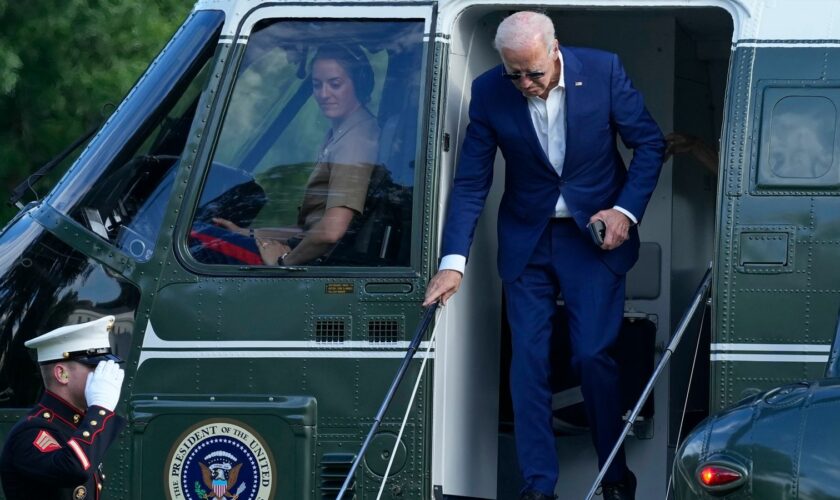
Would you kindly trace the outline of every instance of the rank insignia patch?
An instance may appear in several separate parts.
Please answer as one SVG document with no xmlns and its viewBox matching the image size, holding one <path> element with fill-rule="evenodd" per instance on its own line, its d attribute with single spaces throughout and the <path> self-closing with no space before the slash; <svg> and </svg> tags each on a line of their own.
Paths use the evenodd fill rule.
<svg viewBox="0 0 840 500">
<path fill-rule="evenodd" d="M 43 453 L 48 453 L 62 448 L 55 438 L 45 430 L 41 430 L 33 442 L 33 444 L 37 449 Z"/>
</svg>

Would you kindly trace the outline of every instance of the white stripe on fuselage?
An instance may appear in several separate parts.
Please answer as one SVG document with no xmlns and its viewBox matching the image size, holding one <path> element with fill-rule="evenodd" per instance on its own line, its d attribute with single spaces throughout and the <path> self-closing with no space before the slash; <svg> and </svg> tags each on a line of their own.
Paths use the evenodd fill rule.
<svg viewBox="0 0 840 500">
<path fill-rule="evenodd" d="M 735 48 L 836 48 L 840 47 L 840 41 L 835 40 L 817 41 L 800 41 L 792 40 L 788 41 L 784 40 L 758 40 L 754 41 L 747 41 L 737 42 L 734 44 Z"/>
<path fill-rule="evenodd" d="M 712 343 L 711 348 L 710 361 L 717 361 L 770 362 L 826 363 L 832 346 L 825 344 L 770 344 L 748 343 Z"/>
<path fill-rule="evenodd" d="M 170 341 L 159 338 L 149 320 L 146 327 L 138 366 L 149 359 L 209 359 L 232 358 L 266 359 L 281 358 L 301 359 L 316 358 L 400 359 L 405 357 L 410 343 L 406 341 L 390 342 L 352 341 L 339 342 L 242 340 L 228 341 Z M 421 358 L 427 357 L 434 358 L 434 344 L 428 356 L 429 342 L 420 342 L 416 357 Z"/>
<path fill-rule="evenodd" d="M 765 352 L 815 352 L 826 353 L 830 352 L 831 345 L 826 344 L 771 344 L 765 343 L 761 344 L 757 343 L 711 343 L 711 352 L 721 351 L 724 352 L 743 351 L 756 352 L 756 351 Z"/>
<path fill-rule="evenodd" d="M 828 355 L 797 355 L 793 354 L 789 355 L 773 354 L 740 354 L 718 353 L 713 353 L 710 357 L 710 361 L 731 361 L 754 362 L 773 362 L 818 363 L 825 364 L 828 360 Z"/>
<path fill-rule="evenodd" d="M 305 349 L 309 350 L 330 349 L 382 350 L 389 351 L 405 351 L 410 345 L 410 341 L 384 342 L 362 341 L 327 342 L 317 342 L 313 340 L 295 341 L 284 341 L 280 340 L 272 341 L 263 340 L 205 341 L 172 341 L 159 338 L 149 320 L 144 335 L 142 349 L 181 349 L 206 350 L 279 349 Z M 421 342 L 418 349 L 423 350 L 428 349 L 428 342 Z"/>
<path fill-rule="evenodd" d="M 192 360 L 199 359 L 322 359 L 326 358 L 339 359 L 403 359 L 406 355 L 406 351 L 338 350 L 319 350 L 315 351 L 291 350 L 237 350 L 233 351 L 215 350 L 189 351 L 190 350 L 164 351 L 151 350 L 141 352 L 138 364 L 138 369 L 146 360 L 159 359 L 188 359 Z M 418 351 L 414 358 L 435 358 L 435 352 Z"/>
</svg>

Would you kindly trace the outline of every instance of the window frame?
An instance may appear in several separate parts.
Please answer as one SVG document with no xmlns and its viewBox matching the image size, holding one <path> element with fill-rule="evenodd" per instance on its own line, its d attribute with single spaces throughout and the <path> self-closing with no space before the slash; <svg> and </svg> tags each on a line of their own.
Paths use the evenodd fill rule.
<svg viewBox="0 0 840 500">
<path fill-rule="evenodd" d="M 837 81 L 817 82 L 811 80 L 795 81 L 765 81 L 760 83 L 755 114 L 753 120 L 753 127 L 757 130 L 752 149 L 753 164 L 750 174 L 750 194 L 758 196 L 768 195 L 835 196 L 840 195 L 840 86 Z M 784 99 L 797 97 L 814 98 L 825 98 L 835 107 L 835 131 L 831 165 L 826 173 L 819 177 L 811 178 L 782 178 L 774 174 L 770 160 L 772 130 L 775 109 Z"/>
<path fill-rule="evenodd" d="M 431 227 L 426 199 L 429 191 L 429 139 L 431 120 L 425 110 L 429 109 L 432 99 L 434 44 L 433 32 L 436 10 L 433 2 L 400 6 L 389 5 L 383 10 L 382 5 L 366 4 L 331 6 L 319 4 L 273 5 L 257 7 L 244 14 L 233 36 L 222 36 L 219 42 L 235 45 L 230 52 L 205 145 L 199 153 L 195 168 L 190 177 L 189 186 L 176 230 L 174 248 L 179 259 L 185 267 L 196 274 L 212 276 L 253 276 L 306 278 L 359 277 L 403 278 L 420 276 L 428 253 L 419 246 L 427 238 Z M 196 260 L 188 250 L 187 240 L 198 206 L 204 184 L 213 167 L 213 160 L 236 84 L 240 66 L 243 61 L 252 29 L 262 21 L 271 20 L 275 22 L 313 20 L 335 21 L 393 21 L 422 20 L 424 24 L 422 64 L 418 75 L 420 87 L 417 118 L 418 122 L 415 156 L 416 164 L 412 194 L 411 243 L 409 263 L 404 266 L 378 266 L 310 265 L 289 267 L 245 265 L 209 264 Z"/>
</svg>

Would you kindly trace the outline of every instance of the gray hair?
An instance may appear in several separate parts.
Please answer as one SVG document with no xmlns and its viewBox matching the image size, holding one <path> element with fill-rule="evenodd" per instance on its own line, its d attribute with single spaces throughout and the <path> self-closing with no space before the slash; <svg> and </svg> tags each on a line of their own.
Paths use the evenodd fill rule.
<svg viewBox="0 0 840 500">
<path fill-rule="evenodd" d="M 530 11 L 520 11 L 509 16 L 500 23 L 495 36 L 494 45 L 497 51 L 501 52 L 502 48 L 513 50 L 521 50 L 531 46 L 536 35 L 541 35 L 545 42 L 547 48 L 551 49 L 551 44 L 555 38 L 555 32 L 553 23 L 549 17 L 541 13 Z"/>
</svg>

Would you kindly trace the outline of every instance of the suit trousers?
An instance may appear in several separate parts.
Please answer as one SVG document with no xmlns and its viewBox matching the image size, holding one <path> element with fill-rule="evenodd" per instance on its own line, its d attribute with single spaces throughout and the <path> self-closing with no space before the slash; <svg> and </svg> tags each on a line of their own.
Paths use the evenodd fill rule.
<svg viewBox="0 0 840 500">
<path fill-rule="evenodd" d="M 552 424 L 550 376 L 551 369 L 550 346 L 558 295 L 562 293 L 568 315 L 573 370 L 580 377 L 585 406 L 600 467 L 605 462 L 623 428 L 618 366 L 610 351 L 616 342 L 622 321 L 625 292 L 625 275 L 616 275 L 601 259 L 601 252 L 571 219 L 552 219 L 542 235 L 523 273 L 513 281 L 504 283 L 507 312 L 512 334 L 512 358 L 510 381 L 513 405 L 515 438 L 519 465 L 526 483 L 524 489 L 540 491 L 553 497 L 558 475 L 558 461 Z M 627 472 L 623 448 L 607 472 L 605 482 L 621 481 Z"/>
</svg>

